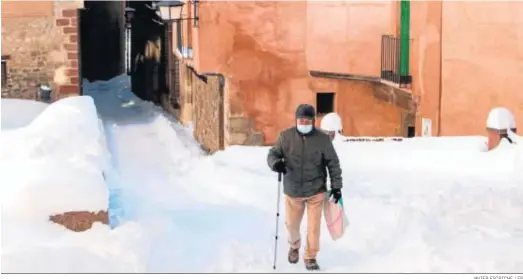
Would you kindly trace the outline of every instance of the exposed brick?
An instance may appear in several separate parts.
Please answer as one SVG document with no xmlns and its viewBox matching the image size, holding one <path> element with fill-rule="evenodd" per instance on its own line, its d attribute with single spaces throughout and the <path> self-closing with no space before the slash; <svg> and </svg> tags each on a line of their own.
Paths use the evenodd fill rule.
<svg viewBox="0 0 523 279">
<path fill-rule="evenodd" d="M 75 211 L 73 212 L 66 212 L 62 214 L 57 214 L 49 217 L 49 220 L 53 222 L 63 226 L 72 231 L 79 232 L 85 231 L 90 229 L 95 222 L 98 222 L 103 224 L 108 225 L 109 221 L 108 211 L 100 211 L 95 213 L 86 211 Z"/>
<path fill-rule="evenodd" d="M 70 22 L 70 20 L 66 18 L 61 18 L 56 20 L 56 24 L 58 27 L 63 26 L 69 26 Z"/>
<path fill-rule="evenodd" d="M 78 69 L 67 69 L 66 74 L 66 75 L 70 77 L 74 77 L 78 76 L 79 72 L 78 73 Z"/>
<path fill-rule="evenodd" d="M 68 51 L 77 51 L 78 49 L 78 45 L 75 43 L 72 43 L 68 44 L 64 44 L 64 48 Z"/>
<path fill-rule="evenodd" d="M 44 84 L 53 87 L 53 91 L 57 92 L 53 85 L 53 80 L 58 69 L 64 66 L 68 67 L 65 60 L 66 53 L 57 53 L 56 50 L 63 49 L 63 42 L 67 40 L 62 31 L 62 27 L 57 27 L 57 25 L 69 24 L 69 19 L 59 20 L 53 17 L 2 17 L 2 53 L 11 55 L 10 59 L 7 64 L 8 75 L 6 83 L 2 84 L 2 97 L 8 98 L 31 99 L 37 98 L 36 89 L 36 84 Z"/>
<path fill-rule="evenodd" d="M 77 10 L 75 9 L 64 9 L 62 12 L 62 16 L 66 18 L 73 18 L 77 16 Z"/>
<path fill-rule="evenodd" d="M 63 30 L 64 34 L 76 34 L 78 30 L 76 29 L 78 28 L 72 27 L 64 27 Z"/>
<path fill-rule="evenodd" d="M 70 60 L 69 62 L 69 66 L 72 68 L 78 68 L 78 61 L 76 60 Z"/>
<path fill-rule="evenodd" d="M 77 35 L 73 35 L 69 36 L 69 41 L 72 43 L 76 43 L 78 42 L 78 38 Z"/>
<path fill-rule="evenodd" d="M 78 53 L 76 52 L 68 52 L 67 57 L 69 60 L 74 59 L 78 59 Z M 77 50 L 76 48 L 75 50 Z"/>
<path fill-rule="evenodd" d="M 78 85 L 79 84 L 79 80 L 78 77 L 71 77 L 70 79 L 70 83 L 74 85 Z"/>
<path fill-rule="evenodd" d="M 71 21 L 71 26 L 73 27 L 77 27 L 77 19 L 76 18 L 72 18 Z"/>
<path fill-rule="evenodd" d="M 58 94 L 62 95 L 65 94 L 78 94 L 79 92 L 79 87 L 78 85 L 74 85 L 70 84 L 71 85 L 64 85 L 58 86 L 58 91 L 57 89 Z"/>
</svg>

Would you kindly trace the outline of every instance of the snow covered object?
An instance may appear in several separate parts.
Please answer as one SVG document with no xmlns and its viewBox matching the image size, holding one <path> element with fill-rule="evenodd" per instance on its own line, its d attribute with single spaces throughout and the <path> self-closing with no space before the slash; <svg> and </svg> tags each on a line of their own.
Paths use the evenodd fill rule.
<svg viewBox="0 0 523 279">
<path fill-rule="evenodd" d="M 334 131 L 340 133 L 341 133 L 342 129 L 343 129 L 341 117 L 336 113 L 332 112 L 327 114 L 322 118 L 321 123 L 320 125 L 323 130 L 330 131 Z"/>
<path fill-rule="evenodd" d="M 333 112 L 326 114 L 322 119 L 319 127 L 331 137 L 331 139 L 341 139 L 345 138 L 342 135 L 343 127 L 341 117 L 336 113 Z"/>
<path fill-rule="evenodd" d="M 45 107 L 39 114 L 31 113 L 35 118 L 31 121 L 27 115 L 24 121 L 25 125 L 8 131 L 2 131 L 0 139 L 0 176 L 2 186 L 9 185 L 1 188 L 2 215 L 16 220 L 35 221 L 52 221 L 74 231 L 84 231 L 90 229 L 95 222 L 108 223 L 108 209 L 109 191 L 102 172 L 109 166 L 110 157 L 103 145 L 105 136 L 99 125 L 97 110 L 93 99 L 88 96 L 76 96 L 61 99 Z M 15 108 L 35 104 L 20 102 L 12 102 Z M 20 122 L 7 121 L 11 124 L 24 124 Z"/>
<path fill-rule="evenodd" d="M 486 127 L 490 129 L 502 130 L 511 129 L 516 129 L 516 125 L 514 116 L 510 110 L 506 108 L 502 107 L 496 107 L 491 110 L 488 115 L 486 123 Z"/>
<path fill-rule="evenodd" d="M 510 138 L 508 134 L 516 132 L 516 125 L 514 116 L 510 110 L 506 108 L 502 107 L 496 107 L 491 110 L 488 115 L 486 122 L 486 127 L 488 135 L 488 141 L 484 149 L 485 151 L 489 151 L 497 147 L 502 140 L 505 139 L 512 143 L 513 139 Z"/>
</svg>

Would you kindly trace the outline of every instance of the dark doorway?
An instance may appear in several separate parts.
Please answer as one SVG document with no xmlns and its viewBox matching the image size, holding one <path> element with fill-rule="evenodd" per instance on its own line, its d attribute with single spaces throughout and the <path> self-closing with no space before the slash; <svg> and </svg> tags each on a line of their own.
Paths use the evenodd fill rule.
<svg viewBox="0 0 523 279">
<path fill-rule="evenodd" d="M 135 10 L 131 25 L 131 76 L 132 90 L 135 95 L 144 100 L 151 101 L 157 104 L 161 104 L 161 96 L 167 92 L 166 85 L 166 64 L 168 56 L 165 53 L 166 44 L 165 38 L 168 33 L 167 25 L 163 23 L 162 19 L 158 16 L 157 11 L 153 8 L 152 1 L 129 1 L 128 5 Z"/>
<path fill-rule="evenodd" d="M 80 69 L 83 77 L 90 81 L 101 80 L 108 80 L 123 73 L 124 71 L 124 9 L 125 1 L 84 1 L 84 8 L 79 17 L 79 27 Z"/>
<path fill-rule="evenodd" d="M 318 92 L 316 96 L 316 106 L 317 114 L 321 115 L 326 114 L 327 114 L 334 111 L 334 93 L 330 92 Z"/>
<path fill-rule="evenodd" d="M 407 137 L 410 138 L 415 137 L 415 127 L 411 126 L 409 126 L 408 129 L 408 133 Z"/>
</svg>

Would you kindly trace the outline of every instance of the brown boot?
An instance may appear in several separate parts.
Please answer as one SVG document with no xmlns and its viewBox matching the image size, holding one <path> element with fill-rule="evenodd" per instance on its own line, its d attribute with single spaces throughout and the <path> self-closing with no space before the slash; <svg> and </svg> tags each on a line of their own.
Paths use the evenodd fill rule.
<svg viewBox="0 0 523 279">
<path fill-rule="evenodd" d="M 299 249 L 296 249 L 290 248 L 288 254 L 288 259 L 289 263 L 294 264 L 296 264 L 299 260 Z"/>
<path fill-rule="evenodd" d="M 308 259 L 304 260 L 304 261 L 306 269 L 310 271 L 315 270 L 319 270 L 320 268 L 316 260 L 317 259 Z"/>
</svg>

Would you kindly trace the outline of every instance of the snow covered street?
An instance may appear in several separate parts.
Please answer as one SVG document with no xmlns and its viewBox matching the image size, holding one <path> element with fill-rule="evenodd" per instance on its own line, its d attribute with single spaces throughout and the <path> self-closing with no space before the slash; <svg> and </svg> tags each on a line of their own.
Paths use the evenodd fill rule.
<svg viewBox="0 0 523 279">
<path fill-rule="evenodd" d="M 67 126 L 37 120 L 56 104 L 45 107 L 33 104 L 26 117 L 37 119 L 32 123 L 26 118 L 15 124 L 15 113 L 29 104 L 2 99 L 2 132 L 0 139 L 0 179 L 2 198 L 2 267 L 4 272 L 272 272 L 277 194 L 277 177 L 266 165 L 267 147 L 232 147 L 208 157 L 200 149 L 189 128 L 183 127 L 157 107 L 140 100 L 130 92 L 127 77 L 121 76 L 107 82 L 95 82 L 84 86 L 84 94 L 92 97 L 102 123 L 102 146 L 83 149 L 66 143 L 80 138 L 91 139 L 85 130 L 69 129 L 69 135 L 53 130 Z M 401 142 L 338 142 L 336 146 L 344 173 L 344 203 L 350 223 L 347 235 L 335 242 L 331 240 L 323 223 L 321 248 L 318 260 L 324 272 L 523 272 L 523 183 L 521 150 L 514 146 L 503 145 L 491 152 L 479 152 L 484 137 L 443 138 L 409 138 Z M 46 202 L 41 202 L 38 207 L 26 202 L 23 188 L 30 184 L 25 177 L 36 176 L 42 164 L 56 159 L 74 155 L 76 168 L 101 166 L 109 192 L 108 204 L 112 229 L 97 225 L 87 232 L 74 233 L 36 217 Z M 288 246 L 285 240 L 284 221 L 280 217 L 277 272 L 306 272 L 301 261 L 293 267 L 286 262 Z M 52 207 L 56 199 L 53 184 L 31 184 L 32 189 Z M 53 147 L 36 153 L 24 150 L 23 142 L 37 141 L 36 129 L 43 142 Z M 66 184 L 74 184 L 78 178 L 56 170 Z M 58 123 L 67 122 L 70 118 L 52 118 Z M 61 134 L 62 138 L 47 136 L 47 132 Z M 61 196 L 61 199 L 79 200 L 78 197 Z M 90 200 L 89 191 L 84 191 L 83 199 Z M 23 207 L 24 219 L 15 211 Z M 71 150 L 79 149 L 78 154 L 68 155 Z M 61 146 L 68 150 L 58 153 Z M 302 229 L 304 238 L 306 225 Z"/>
</svg>

